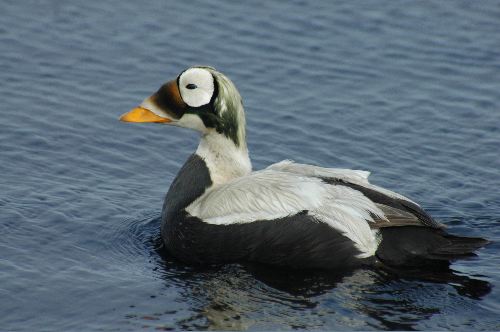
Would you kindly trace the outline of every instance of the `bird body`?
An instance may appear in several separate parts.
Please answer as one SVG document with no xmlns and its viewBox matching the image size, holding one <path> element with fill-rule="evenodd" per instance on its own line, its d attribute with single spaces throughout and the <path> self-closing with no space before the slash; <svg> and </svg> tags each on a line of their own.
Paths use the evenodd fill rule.
<svg viewBox="0 0 500 332">
<path fill-rule="evenodd" d="M 201 132 L 201 140 L 198 149 L 185 163 L 172 183 L 163 204 L 161 235 L 168 251 L 180 260 L 193 264 L 206 264 L 251 261 L 284 267 L 338 269 L 369 264 L 383 264 L 396 266 L 447 265 L 450 260 L 471 255 L 478 248 L 486 244 L 487 240 L 454 236 L 446 233 L 442 224 L 438 223 L 417 204 L 404 196 L 369 183 L 369 171 L 328 168 L 294 163 L 288 160 L 277 163 L 258 171 L 252 171 L 245 135 L 245 117 L 241 98 L 233 83 L 224 75 L 210 67 L 192 67 L 181 73 L 177 79 L 167 83 L 138 107 L 121 117 L 124 122 L 155 122 L 191 128 Z"/>
</svg>

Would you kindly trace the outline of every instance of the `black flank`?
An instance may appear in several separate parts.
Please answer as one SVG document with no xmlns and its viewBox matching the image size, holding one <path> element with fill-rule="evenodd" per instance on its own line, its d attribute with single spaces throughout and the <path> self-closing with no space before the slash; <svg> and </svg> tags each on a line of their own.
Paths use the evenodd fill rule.
<svg viewBox="0 0 500 332">
<path fill-rule="evenodd" d="M 226 263 L 248 261 L 290 268 L 303 269 L 315 268 L 324 269 L 340 269 L 353 267 L 372 262 L 372 258 L 363 260 L 355 257 L 361 252 L 354 247 L 352 241 L 327 224 L 315 220 L 305 212 L 296 215 L 274 220 L 258 221 L 242 224 L 220 225 L 207 224 L 198 218 L 190 216 L 184 211 L 175 214 L 175 220 L 168 220 L 168 237 L 164 238 L 166 246 L 170 253 L 180 260 L 196 265 Z"/>
</svg>

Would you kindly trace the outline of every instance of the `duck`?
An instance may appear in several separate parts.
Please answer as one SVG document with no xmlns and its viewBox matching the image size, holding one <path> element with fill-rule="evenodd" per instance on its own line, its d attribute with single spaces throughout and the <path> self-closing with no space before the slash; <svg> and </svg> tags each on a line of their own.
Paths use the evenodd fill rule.
<svg viewBox="0 0 500 332">
<path fill-rule="evenodd" d="M 130 111 L 119 117 L 123 122 L 152 123 L 189 128 L 202 134 L 196 150 L 186 161 L 171 184 L 162 206 L 160 234 L 166 251 L 176 259 L 189 265 L 206 265 L 247 262 L 294 269 L 317 269 L 338 270 L 356 267 L 381 265 L 389 267 L 435 267 L 448 266 L 453 260 L 475 256 L 475 251 L 489 243 L 483 238 L 452 235 L 445 230 L 445 225 L 435 220 L 415 202 L 402 195 L 369 182 L 367 171 L 322 167 L 285 160 L 256 171 L 252 170 L 246 139 L 245 113 L 241 96 L 234 84 L 226 75 L 209 66 L 193 66 L 182 71 L 177 77 L 161 86 L 156 92 Z"/>
</svg>

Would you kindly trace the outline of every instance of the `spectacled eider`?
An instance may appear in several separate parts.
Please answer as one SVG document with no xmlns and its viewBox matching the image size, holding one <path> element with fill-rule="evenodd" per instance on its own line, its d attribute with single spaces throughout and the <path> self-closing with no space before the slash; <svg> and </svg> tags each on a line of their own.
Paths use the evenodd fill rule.
<svg viewBox="0 0 500 332">
<path fill-rule="evenodd" d="M 201 141 L 196 151 L 183 166 L 171 185 L 164 202 L 162 213 L 161 235 L 168 252 L 180 260 L 192 264 L 205 264 L 249 261 L 294 268 L 322 268 L 327 269 L 351 267 L 366 264 L 382 263 L 391 266 L 446 265 L 451 260 L 472 255 L 474 251 L 488 243 L 484 239 L 453 236 L 445 232 L 443 225 L 437 222 L 417 204 L 404 196 L 369 183 L 368 172 L 356 170 L 325 168 L 285 161 L 279 162 L 259 171 L 252 171 L 245 136 L 245 116 L 240 93 L 226 76 L 210 67 L 193 67 L 184 71 L 175 79 L 167 83 L 139 106 L 121 117 L 125 122 L 154 122 L 195 129 L 201 133 Z"/>
</svg>

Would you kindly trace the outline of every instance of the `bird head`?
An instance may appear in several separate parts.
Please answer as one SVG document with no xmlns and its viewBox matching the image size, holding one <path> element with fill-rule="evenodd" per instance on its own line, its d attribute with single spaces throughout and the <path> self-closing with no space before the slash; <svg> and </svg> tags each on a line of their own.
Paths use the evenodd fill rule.
<svg viewBox="0 0 500 332">
<path fill-rule="evenodd" d="M 181 73 L 174 79 L 164 84 L 154 94 L 147 98 L 137 107 L 120 117 L 120 121 L 131 122 L 151 122 L 178 126 L 193 129 L 205 134 L 218 134 L 223 135 L 232 140 L 236 146 L 245 145 L 245 118 L 241 96 L 230 79 L 213 68 L 202 66 L 195 66 L 187 69 Z"/>
</svg>

